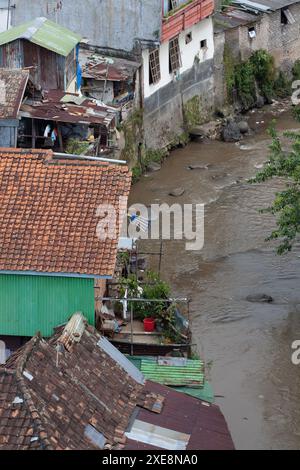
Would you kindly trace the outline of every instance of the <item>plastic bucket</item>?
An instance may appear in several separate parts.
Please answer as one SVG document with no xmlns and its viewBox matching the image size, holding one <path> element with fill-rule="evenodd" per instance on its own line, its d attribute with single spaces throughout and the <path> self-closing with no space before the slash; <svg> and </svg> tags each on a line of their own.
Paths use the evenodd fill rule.
<svg viewBox="0 0 300 470">
<path fill-rule="evenodd" d="M 150 333 L 155 331 L 155 319 L 151 318 L 146 318 L 144 321 L 144 328 L 145 332 L 146 332 Z"/>
</svg>

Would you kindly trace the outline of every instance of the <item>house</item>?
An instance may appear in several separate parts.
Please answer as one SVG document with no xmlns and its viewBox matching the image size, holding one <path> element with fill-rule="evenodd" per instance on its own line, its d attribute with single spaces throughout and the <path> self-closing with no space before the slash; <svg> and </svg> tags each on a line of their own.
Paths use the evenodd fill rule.
<svg viewBox="0 0 300 470">
<path fill-rule="evenodd" d="M 135 96 L 135 105 L 142 113 L 142 122 L 138 130 L 129 128 L 129 132 L 134 134 L 132 139 L 136 144 L 134 150 L 127 153 L 134 153 L 136 160 L 143 144 L 150 150 L 169 146 L 181 137 L 184 131 L 208 119 L 214 109 L 214 69 L 213 65 L 214 49 L 212 16 L 214 9 L 214 0 L 103 0 L 99 9 L 99 2 L 91 1 L 85 4 L 84 15 L 78 15 L 82 8 L 82 2 L 67 0 L 62 0 L 54 11 L 48 7 L 49 2 L 30 0 L 26 9 L 22 8 L 22 2 L 15 0 L 15 7 L 12 13 L 12 21 L 15 26 L 37 14 L 47 17 L 72 30 L 78 29 L 91 45 L 106 49 L 105 57 L 124 59 L 124 54 L 132 54 L 134 61 L 141 64 L 131 87 L 126 86 L 123 95 L 128 99 L 128 91 Z M 112 99 L 115 94 L 112 89 L 112 80 L 104 80 L 106 97 L 100 90 L 103 99 Z M 103 78 L 101 87 L 97 78 L 91 79 L 86 75 L 88 91 L 94 88 L 103 89 Z M 101 72 L 114 69 L 103 65 L 98 67 Z M 116 91 L 119 96 L 118 85 Z"/>
<path fill-rule="evenodd" d="M 0 68 L 6 68 L 10 69 L 19 68 L 28 68 L 30 72 L 30 79 L 34 85 L 39 90 L 43 90 L 60 89 L 65 91 L 74 92 L 77 90 L 78 53 L 78 46 L 81 39 L 81 36 L 54 23 L 43 17 L 40 17 L 22 24 L 0 34 Z"/>
<path fill-rule="evenodd" d="M 88 154 L 98 155 L 105 151 L 113 151 L 114 143 L 114 134 L 116 126 L 117 111 L 113 108 L 106 106 L 79 94 L 69 93 L 59 90 L 52 90 L 44 93 L 40 101 L 27 97 L 21 106 L 19 114 L 20 121 L 18 135 L 18 147 L 23 148 L 50 148 L 59 152 L 65 152 L 68 148 L 69 141 L 75 140 L 79 144 L 88 145 L 88 149 L 92 148 Z"/>
<path fill-rule="evenodd" d="M 264 49 L 274 56 L 276 67 L 286 71 L 290 71 L 295 61 L 300 59 L 300 38 L 299 34 L 300 12 L 300 0 L 280 0 L 276 1 L 268 0 L 259 0 L 255 2 L 247 0 L 234 0 L 231 6 L 215 16 L 216 32 L 224 37 L 224 41 L 231 53 L 233 59 L 243 61 L 248 59 L 255 50 Z"/>
<path fill-rule="evenodd" d="M 0 396 L 0 449 L 5 450 L 198 450 L 234 450 L 234 445 L 222 413 L 218 407 L 172 390 L 164 386 L 145 380 L 144 375 L 92 327 L 87 325 L 82 315 L 78 313 L 73 316 L 67 325 L 57 329 L 53 337 L 47 341 L 37 335 L 7 361 L 6 365 L 0 367 L 0 385 L 2 392 Z"/>
<path fill-rule="evenodd" d="M 106 55 L 108 51 L 95 47 L 90 47 L 87 45 L 83 45 L 80 49 L 79 59 L 82 69 L 82 84 L 81 89 L 82 93 L 89 97 L 115 107 L 118 111 L 121 121 L 126 118 L 134 106 L 138 106 L 138 102 L 140 77 L 139 75 L 141 63 L 135 56 L 128 53 L 118 57 Z"/>
<path fill-rule="evenodd" d="M 161 13 L 161 34 L 158 42 L 143 50 L 144 94 L 144 116 L 145 140 L 148 147 L 160 148 L 164 145 L 168 145 L 182 133 L 184 128 L 183 123 L 192 113 L 193 117 L 189 122 L 185 122 L 185 127 L 194 126 L 207 118 L 212 112 L 214 107 L 213 92 L 214 87 L 213 74 L 213 67 L 214 49 L 212 16 L 214 9 L 214 0 L 194 0 L 190 1 L 180 0 L 164 0 Z"/>
<path fill-rule="evenodd" d="M 113 277 L 116 262 L 120 229 L 118 221 L 123 221 L 126 209 L 127 199 L 131 185 L 131 174 L 126 166 L 109 162 L 102 159 L 55 154 L 48 150 L 32 150 L 0 149 L 0 339 L 5 341 L 8 349 L 14 349 L 25 340 L 40 331 L 43 336 L 50 337 L 54 326 L 66 322 L 74 311 L 82 311 L 93 326 L 95 322 L 95 294 L 105 287 L 106 280 Z M 109 205 L 115 212 L 116 223 L 110 227 L 109 237 L 99 235 L 99 226 L 104 215 L 101 211 L 101 207 Z"/>
<path fill-rule="evenodd" d="M 0 142 L 3 147 L 17 147 L 17 135 L 19 122 L 18 117 L 19 112 L 24 95 L 28 80 L 28 71 L 20 70 L 14 70 L 0 69 Z"/>
</svg>

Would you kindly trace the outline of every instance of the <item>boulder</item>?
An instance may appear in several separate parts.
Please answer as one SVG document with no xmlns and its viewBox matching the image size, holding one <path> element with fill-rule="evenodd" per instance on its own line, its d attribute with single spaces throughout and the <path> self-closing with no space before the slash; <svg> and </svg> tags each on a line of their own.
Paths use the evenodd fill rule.
<svg viewBox="0 0 300 470">
<path fill-rule="evenodd" d="M 239 129 L 241 133 L 242 134 L 246 134 L 248 133 L 250 129 L 248 123 L 245 121 L 240 121 L 238 124 Z"/>
<path fill-rule="evenodd" d="M 191 164 L 193 165 L 189 165 L 188 168 L 190 170 L 207 170 L 212 166 L 209 164 L 205 165 L 195 164 Z"/>
<path fill-rule="evenodd" d="M 151 172 L 155 172 L 160 170 L 161 169 L 161 165 L 158 163 L 154 162 L 150 162 L 147 166 L 147 170 Z"/>
<path fill-rule="evenodd" d="M 261 108 L 264 107 L 265 103 L 265 101 L 264 97 L 263 97 L 260 95 L 258 95 L 256 102 L 256 106 L 257 108 Z"/>
<path fill-rule="evenodd" d="M 256 303 L 271 303 L 275 300 L 270 296 L 265 294 L 252 294 L 254 295 L 249 295 L 246 300 L 249 302 Z"/>
<path fill-rule="evenodd" d="M 238 124 L 233 121 L 232 121 L 228 123 L 227 123 L 223 130 L 222 135 L 224 141 L 227 142 L 238 142 L 241 138 L 241 133 Z"/>
<path fill-rule="evenodd" d="M 176 188 L 169 193 L 170 196 L 175 197 L 180 197 L 185 193 L 185 189 L 181 187 L 177 188 Z"/>
</svg>

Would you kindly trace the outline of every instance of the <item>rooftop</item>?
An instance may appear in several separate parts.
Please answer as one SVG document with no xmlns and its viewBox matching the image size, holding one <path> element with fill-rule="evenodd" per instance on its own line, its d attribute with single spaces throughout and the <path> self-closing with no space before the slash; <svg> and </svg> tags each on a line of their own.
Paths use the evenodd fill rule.
<svg viewBox="0 0 300 470">
<path fill-rule="evenodd" d="M 141 64 L 135 61 L 122 58 L 106 56 L 106 57 L 96 52 L 84 49 L 80 49 L 80 61 L 82 65 L 82 74 L 83 78 L 90 78 L 98 80 L 121 81 L 126 81 L 133 78 L 134 74 Z"/>
<path fill-rule="evenodd" d="M 217 12 L 214 16 L 215 26 L 215 32 L 220 32 L 226 30 L 253 23 L 259 20 L 264 13 L 269 14 L 277 10 L 300 2 L 300 0 L 258 0 L 254 2 L 250 0 L 234 0 L 228 7 L 221 12 Z"/>
<path fill-rule="evenodd" d="M 86 323 L 80 313 L 74 315 L 66 326 L 58 328 L 53 337 L 47 342 L 38 336 L 34 337 L 29 343 L 10 358 L 6 365 L 0 368 L 0 382 L 1 386 L 0 403 L 0 449 L 26 450 L 31 449 L 62 450 L 131 449 L 181 449 L 185 450 L 218 449 L 233 449 L 234 446 L 224 419 L 218 407 L 171 390 L 161 385 L 146 381 L 140 371 L 133 366 L 123 355 Z M 161 438 L 158 442 L 156 432 Z"/>
<path fill-rule="evenodd" d="M 0 34 L 0 46 L 14 41 L 19 39 L 23 39 L 63 56 L 67 57 L 70 53 L 82 39 L 81 36 L 43 17 L 40 17 L 10 29 Z"/>
<path fill-rule="evenodd" d="M 1 86 L 0 91 L 0 119 L 17 119 L 19 110 L 22 102 L 26 87 L 28 81 L 29 75 L 28 71 L 23 70 L 19 70 L 0 69 L 0 82 Z"/>
<path fill-rule="evenodd" d="M 111 277 L 114 271 L 117 254 L 120 225 L 116 224 L 116 231 L 110 239 L 103 240 L 97 236 L 97 228 L 101 218 L 96 214 L 100 205 L 109 204 L 115 209 L 117 216 L 123 217 L 126 212 L 126 203 L 131 185 L 131 174 L 126 166 L 104 162 L 76 158 L 72 160 L 57 159 L 51 151 L 37 150 L 0 149 L 0 272 L 10 272 L 70 275 L 77 275 L 91 277 Z M 125 198 L 122 205 L 119 198 Z"/>
<path fill-rule="evenodd" d="M 78 94 L 67 93 L 60 90 L 52 90 L 44 93 L 44 100 L 32 102 L 28 100 L 21 105 L 20 112 L 20 116 L 50 121 L 78 124 L 83 124 L 88 125 L 93 124 L 102 125 L 109 128 L 113 123 L 116 115 L 113 109 L 104 105 L 100 106 L 93 100 Z"/>
</svg>

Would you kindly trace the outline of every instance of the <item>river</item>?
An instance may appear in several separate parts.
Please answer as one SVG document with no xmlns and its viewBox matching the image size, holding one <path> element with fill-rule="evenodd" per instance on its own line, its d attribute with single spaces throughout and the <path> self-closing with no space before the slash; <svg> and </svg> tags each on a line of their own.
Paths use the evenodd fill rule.
<svg viewBox="0 0 300 470">
<path fill-rule="evenodd" d="M 266 128 L 276 112 L 271 107 L 267 110 L 259 111 L 251 115 L 250 122 L 256 133 L 245 139 L 240 145 L 215 141 L 200 143 L 190 143 L 186 148 L 174 150 L 159 172 L 146 175 L 133 187 L 130 203 L 205 203 L 205 246 L 201 252 L 186 252 L 184 243 L 176 241 L 165 242 L 162 269 L 163 278 L 170 282 L 174 294 L 191 297 L 191 316 L 194 341 L 209 367 L 209 375 L 219 404 L 227 420 L 237 449 L 300 449 L 300 368 L 291 363 L 291 343 L 300 338 L 300 249 L 297 245 L 293 253 L 279 258 L 274 251 L 274 245 L 263 241 L 274 227 L 274 217 L 260 214 L 257 209 L 267 206 L 273 199 L 275 191 L 283 186 L 281 181 L 275 180 L 263 185 L 249 185 L 247 181 L 268 158 L 269 137 Z M 277 130 L 295 129 L 299 126 L 289 113 L 278 110 Z M 265 293 L 275 298 L 272 304 L 249 303 L 246 296 L 257 293 Z M 176 200 L 168 195 L 174 187 L 185 187 L 185 194 Z M 187 170 L 188 165 L 211 164 L 207 170 Z M 157 242 L 143 242 L 154 250 L 158 248 Z"/>
</svg>

